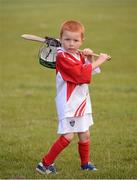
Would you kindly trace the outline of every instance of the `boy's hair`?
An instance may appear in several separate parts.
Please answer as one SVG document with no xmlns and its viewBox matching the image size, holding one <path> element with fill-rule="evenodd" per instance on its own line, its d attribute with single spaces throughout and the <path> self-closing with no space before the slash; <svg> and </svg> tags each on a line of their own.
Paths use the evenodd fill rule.
<svg viewBox="0 0 137 180">
<path fill-rule="evenodd" d="M 85 30 L 84 26 L 78 21 L 71 20 L 67 21 L 64 21 L 66 22 L 62 23 L 60 30 L 60 36 L 61 38 L 63 33 L 66 29 L 66 31 L 75 32 L 80 32 L 81 33 L 81 37 L 83 40 L 84 36 L 84 32 Z"/>
</svg>

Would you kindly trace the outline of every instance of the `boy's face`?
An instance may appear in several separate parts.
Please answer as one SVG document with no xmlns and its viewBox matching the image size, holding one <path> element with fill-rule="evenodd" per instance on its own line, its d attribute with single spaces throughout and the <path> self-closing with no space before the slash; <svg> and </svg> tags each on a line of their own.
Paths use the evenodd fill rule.
<svg viewBox="0 0 137 180">
<path fill-rule="evenodd" d="M 64 49 L 68 52 L 72 53 L 76 53 L 77 49 L 79 49 L 80 45 L 81 47 L 82 41 L 83 41 L 81 37 L 81 33 L 80 32 L 76 32 L 64 31 L 61 38 L 60 39 L 61 44 Z"/>
</svg>

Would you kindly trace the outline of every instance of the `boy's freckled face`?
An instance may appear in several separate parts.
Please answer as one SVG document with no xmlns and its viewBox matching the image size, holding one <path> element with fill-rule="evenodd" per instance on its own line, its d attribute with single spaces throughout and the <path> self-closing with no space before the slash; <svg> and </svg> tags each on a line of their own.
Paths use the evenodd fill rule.
<svg viewBox="0 0 137 180">
<path fill-rule="evenodd" d="M 81 37 L 81 33 L 80 32 L 76 32 L 64 31 L 60 40 L 63 48 L 67 51 L 71 53 L 75 53 L 80 46 L 81 46 L 82 42 L 83 41 Z"/>
</svg>

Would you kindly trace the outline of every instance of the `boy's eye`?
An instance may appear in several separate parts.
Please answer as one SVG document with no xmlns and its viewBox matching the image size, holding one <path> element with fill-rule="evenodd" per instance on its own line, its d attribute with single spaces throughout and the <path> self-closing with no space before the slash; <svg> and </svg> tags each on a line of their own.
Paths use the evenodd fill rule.
<svg viewBox="0 0 137 180">
<path fill-rule="evenodd" d="M 64 40 L 68 41 L 71 39 L 67 38 Z"/>
<path fill-rule="evenodd" d="M 78 42 L 80 40 L 75 39 L 72 41 Z M 72 39 L 67 38 L 64 40 L 69 41 Z"/>
</svg>

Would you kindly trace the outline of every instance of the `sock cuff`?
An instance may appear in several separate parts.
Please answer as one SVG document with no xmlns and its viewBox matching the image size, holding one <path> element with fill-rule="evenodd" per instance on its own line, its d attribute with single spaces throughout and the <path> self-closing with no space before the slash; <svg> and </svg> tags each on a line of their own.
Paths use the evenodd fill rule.
<svg viewBox="0 0 137 180">
<path fill-rule="evenodd" d="M 61 135 L 59 139 L 60 139 L 61 142 L 65 145 L 69 144 L 71 142 L 69 140 L 62 135 Z"/>
<path fill-rule="evenodd" d="M 86 140 L 88 141 L 80 141 L 79 140 L 78 145 L 86 145 L 90 144 L 90 140 Z"/>
</svg>

